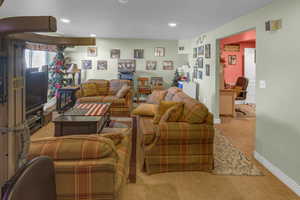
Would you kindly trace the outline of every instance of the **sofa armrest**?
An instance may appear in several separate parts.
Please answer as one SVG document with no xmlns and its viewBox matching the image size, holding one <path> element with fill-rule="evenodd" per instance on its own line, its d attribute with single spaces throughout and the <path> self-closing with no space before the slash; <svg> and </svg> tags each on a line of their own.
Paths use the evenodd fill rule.
<svg viewBox="0 0 300 200">
<path fill-rule="evenodd" d="M 212 125 L 204 124 L 191 124 L 184 122 L 163 122 L 165 123 L 160 123 L 158 126 L 157 143 L 161 144 L 176 143 L 190 144 L 207 143 L 212 143 L 214 139 L 214 133 L 215 129 Z"/>
<path fill-rule="evenodd" d="M 76 99 L 78 99 L 82 97 L 83 96 L 82 93 L 81 89 L 80 89 L 76 91 L 75 94 Z"/>
<path fill-rule="evenodd" d="M 131 90 L 126 94 L 125 98 L 126 104 L 131 112 L 133 105 L 133 91 Z"/>
</svg>

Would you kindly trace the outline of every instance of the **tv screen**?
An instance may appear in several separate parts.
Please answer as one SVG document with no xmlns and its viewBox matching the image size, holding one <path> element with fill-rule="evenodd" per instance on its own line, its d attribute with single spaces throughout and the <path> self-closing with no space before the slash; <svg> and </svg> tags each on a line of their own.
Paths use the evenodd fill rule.
<svg viewBox="0 0 300 200">
<path fill-rule="evenodd" d="M 46 103 L 47 102 L 48 82 L 48 76 L 47 72 L 32 72 L 31 70 L 27 70 L 26 75 L 26 111 L 33 109 Z"/>
</svg>

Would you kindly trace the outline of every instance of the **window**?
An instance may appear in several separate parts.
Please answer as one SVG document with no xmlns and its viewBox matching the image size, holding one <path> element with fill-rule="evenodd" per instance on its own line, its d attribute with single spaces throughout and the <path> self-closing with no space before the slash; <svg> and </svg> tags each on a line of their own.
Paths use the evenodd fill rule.
<svg viewBox="0 0 300 200">
<path fill-rule="evenodd" d="M 50 64 L 56 55 L 56 53 L 55 52 L 43 51 L 34 50 L 26 49 L 25 52 L 25 56 L 26 68 L 39 68 L 46 65 Z"/>
</svg>

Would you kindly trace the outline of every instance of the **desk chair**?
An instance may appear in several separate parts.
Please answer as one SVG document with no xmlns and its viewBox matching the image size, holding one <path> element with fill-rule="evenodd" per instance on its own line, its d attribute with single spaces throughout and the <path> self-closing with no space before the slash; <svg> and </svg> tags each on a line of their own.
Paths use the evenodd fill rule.
<svg viewBox="0 0 300 200">
<path fill-rule="evenodd" d="M 236 84 L 235 85 L 232 89 L 234 89 L 236 93 L 236 99 L 234 100 L 239 101 L 245 101 L 247 97 L 247 90 L 249 82 L 248 78 L 244 77 L 239 77 L 237 80 Z M 239 112 L 245 115 L 246 115 L 246 113 L 240 109 L 238 108 L 234 110 L 237 112 Z"/>
<path fill-rule="evenodd" d="M 38 157 L 28 162 L 22 166 L 10 180 L 6 182 L 6 183 L 2 188 L 2 196 L 1 194 L 3 200 L 56 200 L 55 174 L 53 161 L 47 157 Z"/>
</svg>

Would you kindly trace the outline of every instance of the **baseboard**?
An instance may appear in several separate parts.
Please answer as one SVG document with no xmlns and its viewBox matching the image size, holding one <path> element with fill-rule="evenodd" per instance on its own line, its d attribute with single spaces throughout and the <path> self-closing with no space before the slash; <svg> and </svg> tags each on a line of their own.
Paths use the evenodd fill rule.
<svg viewBox="0 0 300 200">
<path fill-rule="evenodd" d="M 214 124 L 221 124 L 221 119 L 219 118 L 215 118 L 214 120 Z"/>
<path fill-rule="evenodd" d="M 265 167 L 275 176 L 286 185 L 299 196 L 300 196 L 300 186 L 298 183 L 288 176 L 277 167 L 275 166 L 261 155 L 257 152 L 254 152 L 254 156 L 256 159 L 258 161 Z"/>
</svg>

